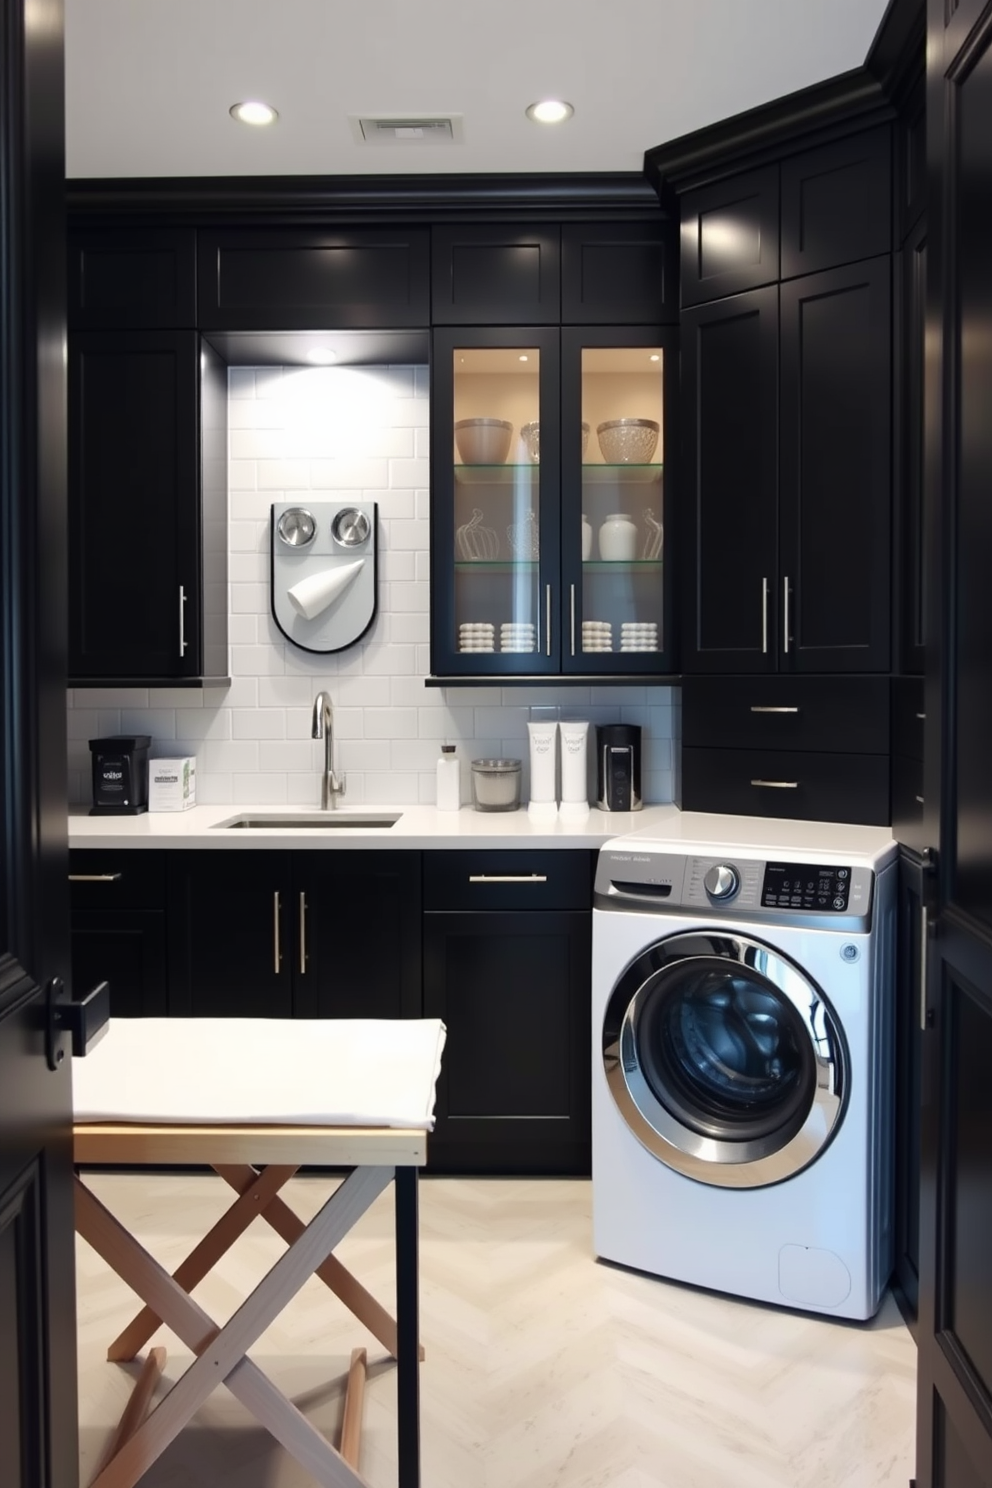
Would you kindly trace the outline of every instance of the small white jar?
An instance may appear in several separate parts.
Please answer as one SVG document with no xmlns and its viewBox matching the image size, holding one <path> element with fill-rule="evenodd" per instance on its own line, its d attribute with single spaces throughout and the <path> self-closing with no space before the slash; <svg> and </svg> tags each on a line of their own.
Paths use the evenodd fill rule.
<svg viewBox="0 0 992 1488">
<path fill-rule="evenodd" d="M 606 561 L 631 561 L 635 558 L 637 539 L 637 527 L 628 514 L 621 513 L 609 514 L 599 530 L 599 549 L 601 558 Z"/>
</svg>

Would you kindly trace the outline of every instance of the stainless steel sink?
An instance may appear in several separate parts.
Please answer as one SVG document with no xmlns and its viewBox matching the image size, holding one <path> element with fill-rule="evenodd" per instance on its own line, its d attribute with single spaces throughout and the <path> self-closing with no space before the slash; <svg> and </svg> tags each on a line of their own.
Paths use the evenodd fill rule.
<svg viewBox="0 0 992 1488">
<path fill-rule="evenodd" d="M 389 828 L 399 820 L 401 813 L 373 812 L 328 811 L 319 813 L 297 814 L 263 814 L 239 816 L 216 824 L 217 828 L 234 829 L 280 829 L 284 830 L 307 829 L 327 830 L 340 829 Z"/>
</svg>

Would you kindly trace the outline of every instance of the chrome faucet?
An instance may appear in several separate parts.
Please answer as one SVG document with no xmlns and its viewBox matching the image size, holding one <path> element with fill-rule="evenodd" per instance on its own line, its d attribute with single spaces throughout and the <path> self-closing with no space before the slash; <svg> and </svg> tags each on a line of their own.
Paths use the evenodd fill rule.
<svg viewBox="0 0 992 1488">
<path fill-rule="evenodd" d="M 312 723 L 312 739 L 324 739 L 325 743 L 324 767 L 321 782 L 321 810 L 335 809 L 336 797 L 345 795 L 346 783 L 344 775 L 339 778 L 333 768 L 333 731 L 331 698 L 326 691 L 320 691 L 314 701 Z"/>
</svg>

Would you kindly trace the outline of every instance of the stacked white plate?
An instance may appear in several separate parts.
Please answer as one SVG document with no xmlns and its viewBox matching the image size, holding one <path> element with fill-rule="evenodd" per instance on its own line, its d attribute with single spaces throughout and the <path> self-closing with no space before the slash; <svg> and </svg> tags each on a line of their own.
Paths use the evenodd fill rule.
<svg viewBox="0 0 992 1488">
<path fill-rule="evenodd" d="M 458 652 L 495 652 L 495 628 L 492 622 L 480 622 L 470 623 L 466 622 L 459 625 L 458 638 Z"/>
<path fill-rule="evenodd" d="M 612 624 L 608 622 L 595 620 L 583 620 L 582 625 L 582 649 L 584 653 L 592 653 L 611 652 L 613 648 L 612 639 Z"/>
<path fill-rule="evenodd" d="M 500 629 L 500 651 L 506 653 L 529 653 L 535 651 L 537 646 L 537 637 L 536 626 L 529 622 L 504 622 Z"/>
<path fill-rule="evenodd" d="M 623 622 L 621 629 L 621 651 L 625 652 L 636 651 L 641 652 L 658 650 L 658 628 L 655 622 Z"/>
</svg>

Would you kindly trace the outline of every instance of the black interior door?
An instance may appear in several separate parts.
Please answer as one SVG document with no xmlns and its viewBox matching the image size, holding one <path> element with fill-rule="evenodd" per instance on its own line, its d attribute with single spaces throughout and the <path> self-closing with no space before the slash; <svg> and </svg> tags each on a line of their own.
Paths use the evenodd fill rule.
<svg viewBox="0 0 992 1488">
<path fill-rule="evenodd" d="M 65 333 L 63 48 L 61 6 L 0 0 L 0 468 L 0 808 L 0 1413 L 0 1482 L 8 1488 L 73 1488 L 77 1481 L 76 1369 L 71 1147 L 71 1061 L 63 1042 L 53 1071 L 45 1054 L 46 993 L 69 981 L 65 713 L 65 441 L 63 344 Z"/>
<path fill-rule="evenodd" d="M 927 427 L 938 431 L 937 458 L 927 461 L 927 499 L 940 540 L 935 544 L 930 574 L 939 585 L 940 654 L 927 673 L 926 797 L 933 794 L 929 781 L 939 765 L 940 865 L 928 969 L 928 1031 L 924 1037 L 923 1070 L 917 1480 L 921 1488 L 986 1488 L 992 1481 L 992 1289 L 989 1285 L 989 1238 L 992 1233 L 992 952 L 992 772 L 989 768 L 989 739 L 992 732 L 992 599 L 989 582 L 992 560 L 992 337 L 992 272 L 992 10 L 969 4 L 948 8 L 943 0 L 931 0 L 928 9 L 928 119 L 930 166 L 927 384 L 940 390 L 927 404 Z M 943 727 L 939 728 L 931 699 L 939 695 Z"/>
</svg>

